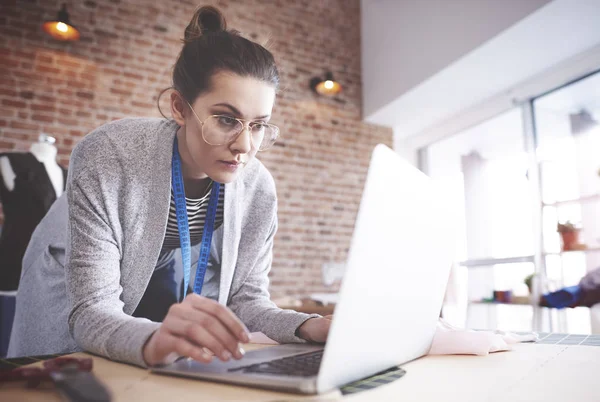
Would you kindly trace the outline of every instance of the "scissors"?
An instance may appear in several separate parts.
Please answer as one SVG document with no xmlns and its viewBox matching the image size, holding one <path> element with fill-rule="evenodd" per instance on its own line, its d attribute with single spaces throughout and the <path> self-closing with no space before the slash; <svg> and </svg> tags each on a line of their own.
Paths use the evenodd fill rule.
<svg viewBox="0 0 600 402">
<path fill-rule="evenodd" d="M 66 400 L 72 402 L 107 402 L 111 400 L 111 393 L 96 378 L 91 372 L 93 367 L 93 360 L 89 358 L 60 357 L 43 362 L 43 367 L 23 367 L 14 369 L 7 371 L 0 371 L 0 383 L 4 382 L 25 381 L 27 388 L 34 388 L 38 386 L 43 382 L 49 380 L 53 382 Z"/>
</svg>

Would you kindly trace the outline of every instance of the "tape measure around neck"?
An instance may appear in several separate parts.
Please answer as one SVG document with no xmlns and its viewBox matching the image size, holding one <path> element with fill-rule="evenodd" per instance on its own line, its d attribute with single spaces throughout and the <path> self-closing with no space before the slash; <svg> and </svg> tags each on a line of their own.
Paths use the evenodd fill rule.
<svg viewBox="0 0 600 402">
<path fill-rule="evenodd" d="M 191 265 L 191 245 L 184 184 L 181 166 L 181 159 L 178 150 L 178 145 L 177 138 L 175 137 L 173 149 L 172 162 L 172 185 L 176 210 L 176 213 L 184 274 L 184 281 L 183 298 L 185 298 L 189 284 Z M 205 220 L 199 256 L 193 290 L 194 293 L 201 294 L 206 270 L 210 253 L 213 232 L 220 191 L 220 183 L 213 182 L 207 210 Z"/>
</svg>

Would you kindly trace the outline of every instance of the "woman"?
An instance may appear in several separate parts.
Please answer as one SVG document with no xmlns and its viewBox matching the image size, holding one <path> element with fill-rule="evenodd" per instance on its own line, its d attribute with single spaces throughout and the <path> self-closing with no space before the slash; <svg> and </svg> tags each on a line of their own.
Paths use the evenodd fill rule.
<svg viewBox="0 0 600 402">
<path fill-rule="evenodd" d="M 171 106 L 172 120 L 150 119 L 125 119 L 103 125 L 84 138 L 72 153 L 66 197 L 59 198 L 36 230 L 25 255 L 9 352 L 11 356 L 32 355 L 86 350 L 113 359 L 143 366 L 165 363 L 180 355 L 204 362 L 212 360 L 212 353 L 224 361 L 242 358 L 241 342 L 248 342 L 248 330 L 259 331 L 280 342 L 325 342 L 330 322 L 327 318 L 278 309 L 268 298 L 268 273 L 271 266 L 273 238 L 277 227 L 275 186 L 272 177 L 254 156 L 258 150 L 268 149 L 278 136 L 278 129 L 269 123 L 278 83 L 278 73 L 271 52 L 229 30 L 221 13 L 213 7 L 203 7 L 196 12 L 185 31 L 184 46 L 174 67 Z"/>
</svg>

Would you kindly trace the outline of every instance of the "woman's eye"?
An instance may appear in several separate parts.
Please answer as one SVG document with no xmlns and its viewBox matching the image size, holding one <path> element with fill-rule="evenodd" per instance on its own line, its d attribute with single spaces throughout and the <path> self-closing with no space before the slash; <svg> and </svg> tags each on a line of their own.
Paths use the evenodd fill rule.
<svg viewBox="0 0 600 402">
<path fill-rule="evenodd" d="M 228 126 L 232 126 L 237 124 L 237 120 L 233 118 L 226 116 L 219 116 L 218 118 L 220 124 Z"/>
</svg>

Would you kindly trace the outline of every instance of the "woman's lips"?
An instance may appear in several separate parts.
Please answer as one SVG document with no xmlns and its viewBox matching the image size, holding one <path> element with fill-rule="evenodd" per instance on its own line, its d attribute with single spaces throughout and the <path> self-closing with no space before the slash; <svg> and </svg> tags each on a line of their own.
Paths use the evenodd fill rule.
<svg viewBox="0 0 600 402">
<path fill-rule="evenodd" d="M 243 162 L 233 161 L 219 161 L 219 162 L 225 169 L 229 171 L 234 172 L 243 164 Z"/>
</svg>

